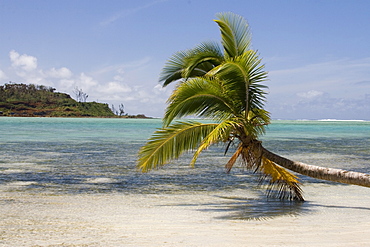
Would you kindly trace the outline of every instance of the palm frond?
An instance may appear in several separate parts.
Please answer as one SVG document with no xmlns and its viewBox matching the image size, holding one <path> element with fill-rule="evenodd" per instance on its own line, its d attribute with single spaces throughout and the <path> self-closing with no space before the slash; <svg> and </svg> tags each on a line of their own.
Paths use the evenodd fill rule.
<svg viewBox="0 0 370 247">
<path fill-rule="evenodd" d="M 229 173 L 242 152 L 244 148 L 242 144 L 240 143 L 237 149 L 230 159 L 229 160 L 225 166 L 227 174 L 228 173 Z"/>
<path fill-rule="evenodd" d="M 260 142 L 255 140 L 246 145 L 243 145 L 243 149 L 241 153 L 242 161 L 246 168 L 251 170 L 255 170 L 253 171 L 256 172 L 261 164 L 261 157 L 262 159 L 261 153 Z"/>
<path fill-rule="evenodd" d="M 259 169 L 265 176 L 264 178 L 267 178 L 269 184 L 268 195 L 272 195 L 276 194 L 278 198 L 283 199 L 287 199 L 294 200 L 303 201 L 303 194 L 296 176 L 287 170 L 264 157 L 262 157 L 262 163 Z"/>
<path fill-rule="evenodd" d="M 262 123 L 262 120 L 258 120 L 250 118 L 254 116 L 256 116 L 250 111 L 247 119 L 243 116 L 239 116 L 232 119 L 236 122 L 238 122 L 238 126 L 236 129 L 236 137 L 247 145 L 249 145 L 249 142 L 254 140 L 258 138 L 258 136 L 264 134 L 265 126 L 269 122 L 263 122 L 263 124 L 257 124 L 260 122 Z M 243 135 L 247 136 L 249 137 L 249 141 L 245 140 L 243 141 L 241 137 Z"/>
<path fill-rule="evenodd" d="M 250 80 L 258 75 L 256 72 L 263 72 L 264 65 L 261 65 L 261 59 L 258 58 L 257 51 L 249 50 L 237 56 L 229 57 L 231 58 L 226 58 L 223 62 L 219 67 L 215 68 L 213 74 L 218 74 L 219 78 L 220 77 L 228 78 L 232 74 L 237 75 L 239 80 L 245 83 L 249 83 L 250 85 Z M 213 72 L 209 72 L 209 74 L 211 73 Z"/>
<path fill-rule="evenodd" d="M 210 146 L 217 143 L 222 142 L 226 142 L 229 138 L 232 132 L 235 132 L 236 127 L 238 123 L 232 120 L 225 120 L 217 125 L 202 141 L 195 153 L 194 153 L 192 161 L 191 160 L 191 165 L 194 166 L 197 159 L 201 152 L 206 149 Z"/>
<path fill-rule="evenodd" d="M 184 69 L 182 74 L 183 78 L 189 78 L 195 75 L 202 76 L 212 69 L 220 64 L 224 59 L 223 54 L 218 44 L 213 42 L 204 42 L 199 45 L 190 51 L 188 56 L 184 60 Z M 198 73 L 194 72 L 198 71 Z"/>
<path fill-rule="evenodd" d="M 237 114 L 237 109 L 234 109 L 233 101 L 225 91 L 222 84 L 217 80 L 199 77 L 190 79 L 180 84 L 173 92 L 168 101 L 169 104 L 166 110 L 164 118 L 163 117 L 164 126 L 169 125 L 173 120 L 173 119 L 185 116 L 194 115 L 201 117 L 208 117 L 216 120 L 219 119 L 227 119 L 233 114 Z"/>
<path fill-rule="evenodd" d="M 163 82 L 163 86 L 166 86 L 172 82 L 177 80 L 182 79 L 183 70 L 185 66 L 184 65 L 184 59 L 190 54 L 186 51 L 179 51 L 174 54 L 166 63 L 161 72 L 159 80 L 161 82 Z"/>
<path fill-rule="evenodd" d="M 185 79 L 198 76 L 203 76 L 210 70 L 221 63 L 223 60 L 223 55 L 221 50 L 218 44 L 213 42 L 205 42 L 192 49 L 189 49 L 184 51 L 180 51 L 171 56 L 165 65 L 161 72 L 159 80 L 161 82 L 163 82 L 163 86 L 166 86 L 172 82 L 179 80 L 184 78 Z"/>
<path fill-rule="evenodd" d="M 261 174 L 260 177 L 261 185 L 265 180 L 268 184 L 268 196 L 276 196 L 281 199 L 286 199 L 302 201 L 304 200 L 297 176 L 296 176 L 284 168 L 276 164 L 268 159 L 262 155 L 262 151 L 261 142 L 255 141 L 246 146 L 241 145 L 241 150 L 237 150 L 242 158 L 242 161 L 246 168 L 254 171 Z M 227 167 L 228 165 L 231 169 L 232 165 L 228 163 Z M 236 161 L 231 158 L 231 163 Z"/>
<path fill-rule="evenodd" d="M 250 49 L 251 41 L 251 37 L 248 24 L 246 20 L 242 17 L 232 13 L 229 12 L 225 13 L 220 13 L 215 16 L 220 19 L 215 21 L 219 26 L 221 32 L 222 44 L 225 50 L 226 55 L 229 57 L 234 57 L 239 55 Z"/>
<path fill-rule="evenodd" d="M 196 149 L 201 142 L 217 125 L 212 123 L 207 124 L 190 121 L 188 122 L 177 122 L 165 128 L 157 130 L 143 147 L 139 150 L 139 157 L 137 166 L 141 171 L 146 172 L 152 169 L 154 169 L 167 163 L 171 160 L 176 159 L 184 152 Z"/>
<path fill-rule="evenodd" d="M 221 80 L 225 81 L 225 89 L 235 102 L 239 102 L 240 111 L 245 111 L 245 109 L 248 105 L 248 110 L 255 108 L 262 108 L 264 104 L 266 91 L 262 90 L 268 87 L 261 84 L 261 83 L 267 80 L 267 72 L 264 71 L 264 65 L 261 65 L 261 59 L 258 58 L 258 54 L 254 51 L 249 50 L 241 55 L 233 58 L 226 59 L 224 62 L 207 73 L 207 76 L 211 76 L 216 77 Z"/>
<path fill-rule="evenodd" d="M 249 110 L 253 110 L 255 108 L 260 109 L 264 107 L 264 105 L 266 98 L 266 92 L 262 89 L 264 88 L 268 88 L 263 85 L 255 84 L 251 84 L 249 87 Z"/>
<path fill-rule="evenodd" d="M 253 129 L 253 133 L 256 137 L 264 134 L 265 132 L 265 126 L 269 124 L 270 122 L 270 114 L 267 110 L 255 108 L 250 111 L 249 110 L 248 118 L 250 125 L 254 126 Z"/>
</svg>

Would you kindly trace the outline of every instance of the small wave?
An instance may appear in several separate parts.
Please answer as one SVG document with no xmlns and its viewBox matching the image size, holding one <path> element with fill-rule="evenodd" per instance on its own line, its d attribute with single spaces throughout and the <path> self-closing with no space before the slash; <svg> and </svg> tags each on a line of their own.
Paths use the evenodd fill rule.
<svg viewBox="0 0 370 247">
<path fill-rule="evenodd" d="M 1 174 L 8 174 L 21 173 L 25 172 L 25 170 L 19 169 L 8 169 L 0 171 Z"/>
<path fill-rule="evenodd" d="M 99 178 L 91 178 L 86 180 L 85 183 L 99 184 L 108 183 L 116 183 L 117 181 L 116 179 L 101 177 Z"/>
<path fill-rule="evenodd" d="M 351 120 L 347 120 L 333 119 L 320 119 L 316 121 L 340 121 L 351 122 L 355 121 L 356 122 L 363 122 L 366 120 L 361 120 L 355 119 Z"/>
<path fill-rule="evenodd" d="M 14 187 L 20 187 L 32 185 L 37 184 L 38 183 L 34 181 L 18 181 L 14 182 L 11 182 L 7 184 L 7 186 Z"/>
</svg>

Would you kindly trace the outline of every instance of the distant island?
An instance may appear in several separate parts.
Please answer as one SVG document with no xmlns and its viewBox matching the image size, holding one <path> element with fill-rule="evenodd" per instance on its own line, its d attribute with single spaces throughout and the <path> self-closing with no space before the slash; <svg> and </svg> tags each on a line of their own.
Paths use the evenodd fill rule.
<svg viewBox="0 0 370 247">
<path fill-rule="evenodd" d="M 116 115 L 109 107 L 109 105 L 105 103 L 89 102 L 79 102 L 71 98 L 71 96 L 65 93 L 55 92 L 55 88 L 39 85 L 19 83 L 7 83 L 0 87 L 0 116 L 34 117 L 108 117 L 131 118 L 149 118 L 142 114 L 136 115 L 120 114 L 121 116 Z"/>
</svg>

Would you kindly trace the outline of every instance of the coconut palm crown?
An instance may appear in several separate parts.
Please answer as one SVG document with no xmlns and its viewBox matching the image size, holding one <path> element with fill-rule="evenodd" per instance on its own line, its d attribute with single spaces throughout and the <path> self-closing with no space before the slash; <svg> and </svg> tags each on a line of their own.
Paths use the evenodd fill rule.
<svg viewBox="0 0 370 247">
<path fill-rule="evenodd" d="M 171 83 L 177 84 L 168 100 L 168 104 L 163 120 L 163 127 L 155 132 L 145 145 L 140 149 L 137 167 L 144 172 L 163 166 L 188 151 L 195 151 L 190 165 L 194 166 L 200 153 L 214 144 L 225 143 L 227 153 L 231 142 L 236 147 L 225 167 L 228 173 L 238 160 L 248 169 L 255 171 L 268 185 L 268 194 L 278 196 L 279 198 L 303 201 L 302 191 L 297 176 L 286 169 L 310 176 L 327 180 L 360 185 L 370 187 L 370 176 L 366 174 L 349 172 L 342 170 L 317 167 L 295 162 L 279 156 L 265 149 L 257 138 L 265 132 L 265 127 L 270 121 L 270 113 L 263 109 L 267 87 L 263 84 L 267 79 L 267 74 L 257 52 L 251 48 L 251 37 L 247 21 L 240 16 L 232 13 L 220 13 L 215 21 L 218 25 L 221 32 L 221 44 L 209 42 L 201 44 L 192 49 L 178 52 L 171 57 L 162 70 L 160 81 L 166 86 Z M 207 123 L 195 121 L 180 121 L 176 119 L 188 116 L 195 116 L 199 118 L 211 119 L 212 123 Z"/>
<path fill-rule="evenodd" d="M 216 22 L 221 30 L 222 46 L 215 43 L 202 43 L 193 49 L 179 52 L 173 55 L 164 67 L 160 79 L 164 86 L 174 82 L 178 84 L 168 100 L 168 105 L 163 120 L 163 128 L 155 132 L 152 137 L 139 153 L 138 167 L 145 172 L 163 165 L 176 158 L 186 151 L 195 150 L 191 163 L 193 167 L 201 152 L 213 144 L 222 143 L 236 143 L 237 148 L 226 165 L 228 173 L 236 161 L 240 160 L 247 168 L 252 169 L 269 178 L 270 185 L 278 185 L 279 197 L 303 200 L 296 176 L 268 159 L 262 156 L 261 142 L 256 139 L 265 132 L 265 127 L 270 121 L 269 113 L 263 109 L 265 98 L 264 83 L 267 79 L 267 74 L 256 51 L 251 49 L 251 39 L 248 24 L 242 17 L 231 13 L 220 13 Z M 204 123 L 193 121 L 173 121 L 184 116 L 194 116 L 202 118 L 212 119 L 213 123 Z"/>
</svg>

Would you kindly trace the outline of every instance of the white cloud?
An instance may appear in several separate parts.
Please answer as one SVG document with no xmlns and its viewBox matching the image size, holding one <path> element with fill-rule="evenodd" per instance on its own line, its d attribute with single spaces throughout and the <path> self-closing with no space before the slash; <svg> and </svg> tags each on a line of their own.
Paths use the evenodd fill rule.
<svg viewBox="0 0 370 247">
<path fill-rule="evenodd" d="M 267 108 L 271 113 L 274 118 L 307 119 L 327 118 L 348 119 L 369 119 L 370 113 L 370 109 L 369 100 L 364 96 L 368 92 L 368 83 L 370 76 L 370 58 L 364 58 L 355 60 L 345 59 L 330 61 L 307 65 L 290 69 L 274 70 L 270 72 L 270 79 L 267 83 L 270 92 L 267 96 Z"/>
<path fill-rule="evenodd" d="M 322 96 L 324 93 L 320 91 L 312 90 L 311 90 L 307 92 L 297 93 L 298 96 L 303 98 L 310 99 Z"/>
<path fill-rule="evenodd" d="M 37 58 L 30 56 L 26 54 L 21 55 L 15 51 L 13 49 L 11 52 L 10 50 L 9 56 L 13 67 L 15 68 L 19 68 L 26 71 L 31 71 L 36 69 L 37 67 Z"/>
<path fill-rule="evenodd" d="M 46 73 L 49 77 L 62 79 L 66 79 L 71 77 L 72 76 L 72 72 L 67 68 L 65 67 L 63 67 L 59 69 L 53 68 L 46 72 Z"/>
<path fill-rule="evenodd" d="M 166 91 L 166 87 L 164 87 L 160 84 L 158 84 L 154 86 L 153 89 L 157 91 Z"/>
<path fill-rule="evenodd" d="M 11 64 L 11 68 L 6 72 L 9 74 L 8 76 L 12 81 L 19 82 L 56 87 L 58 90 L 62 89 L 68 89 L 66 85 L 72 84 L 71 80 L 73 80 L 73 85 L 75 82 L 77 80 L 72 78 L 73 74 L 68 68 L 64 67 L 58 68 L 44 69 L 38 69 L 37 58 L 26 54 L 20 54 L 14 50 L 9 52 L 9 56 Z M 71 79 L 68 82 L 67 79 Z"/>
<path fill-rule="evenodd" d="M 0 72 L 0 79 L 1 81 L 7 79 L 7 77 L 5 73 L 5 71 L 4 73 L 1 69 Z"/>
<path fill-rule="evenodd" d="M 105 93 L 108 94 L 127 93 L 132 91 L 132 88 L 125 84 L 121 84 L 117 82 L 109 82 L 109 83 L 103 86 L 101 86 L 98 88 L 99 92 Z"/>
<path fill-rule="evenodd" d="M 275 97 L 267 102 L 267 108 L 271 113 L 273 118 L 294 119 L 330 119 L 328 118 L 337 119 L 358 119 L 369 120 L 370 112 L 370 97 L 366 96 L 366 94 L 357 98 L 347 98 L 331 97 L 328 93 L 316 92 L 308 92 L 306 93 L 302 93 L 302 97 L 295 100 L 288 101 L 284 100 L 277 100 Z"/>
<path fill-rule="evenodd" d="M 110 24 L 115 22 L 120 19 L 130 15 L 135 14 L 140 11 L 144 9 L 148 8 L 159 3 L 167 1 L 168 0 L 156 0 L 154 1 L 153 1 L 143 5 L 135 7 L 136 8 L 125 9 L 111 16 L 104 20 L 105 21 L 100 22 L 100 26 L 106 26 Z"/>
<path fill-rule="evenodd" d="M 9 59 L 11 66 L 6 69 L 1 68 L 0 73 L 0 79 L 11 78 L 12 81 L 17 82 L 29 83 L 54 87 L 59 92 L 67 93 L 73 97 L 75 88 L 77 87 L 87 94 L 89 101 L 95 101 L 117 106 L 123 103 L 125 106 L 125 111 L 130 114 L 143 114 L 158 117 L 162 116 L 165 106 L 165 102 L 168 96 L 171 86 L 164 88 L 156 83 L 156 78 L 152 78 L 153 71 L 152 58 L 146 57 L 133 61 L 121 64 L 107 66 L 92 72 L 81 72 L 73 74 L 68 67 L 63 67 L 57 68 L 53 67 L 49 68 L 46 67 L 38 68 L 36 57 L 24 54 L 20 54 L 16 51 L 12 50 L 9 54 Z"/>
<path fill-rule="evenodd" d="M 280 93 L 285 94 L 289 93 L 294 95 L 298 93 L 312 90 L 330 92 L 330 94 L 342 97 L 355 97 L 358 92 L 351 87 L 357 82 L 368 81 L 370 77 L 370 57 L 356 60 L 343 59 L 306 65 L 290 69 L 274 70 L 269 73 L 270 80 L 268 85 L 272 94 Z"/>
<path fill-rule="evenodd" d="M 123 82 L 124 81 L 124 77 L 120 75 L 116 75 L 115 77 L 114 75 L 114 80 L 117 81 Z"/>
<path fill-rule="evenodd" d="M 61 79 L 61 81 L 60 79 L 57 87 L 57 91 L 68 92 L 68 91 L 72 92 L 71 90 L 76 87 L 76 81 L 73 79 Z"/>
<path fill-rule="evenodd" d="M 75 82 L 83 89 L 89 89 L 97 85 L 98 85 L 98 81 L 94 80 L 94 78 L 86 75 L 86 74 L 82 72 L 79 77 L 77 81 Z"/>
<path fill-rule="evenodd" d="M 154 86 L 152 91 L 157 95 L 164 93 L 167 91 L 167 87 L 163 87 L 162 85 L 158 84 L 155 86 Z"/>
</svg>

